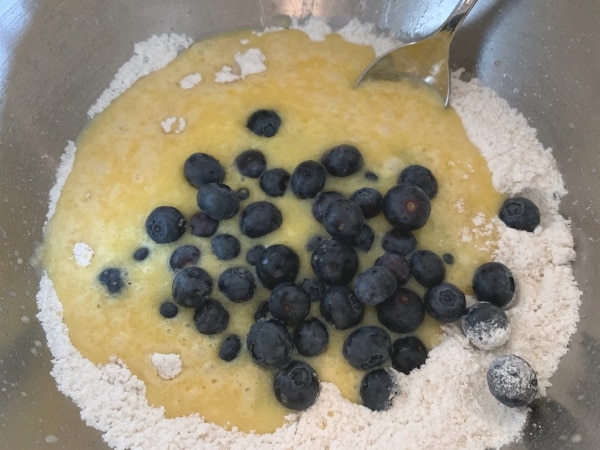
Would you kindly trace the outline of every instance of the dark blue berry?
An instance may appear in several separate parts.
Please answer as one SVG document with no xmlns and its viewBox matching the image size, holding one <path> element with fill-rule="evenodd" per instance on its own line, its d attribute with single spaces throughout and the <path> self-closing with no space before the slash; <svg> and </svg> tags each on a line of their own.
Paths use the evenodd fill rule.
<svg viewBox="0 0 600 450">
<path fill-rule="evenodd" d="M 246 125 L 248 129 L 249 129 L 256 135 L 269 138 L 274 136 L 278 131 L 281 124 L 281 119 L 275 111 L 271 110 L 256 110 L 249 118 Z"/>
<path fill-rule="evenodd" d="M 334 191 L 320 191 L 314 198 L 311 211 L 313 216 L 318 222 L 322 223 L 324 219 L 327 209 L 332 202 L 338 200 L 343 200 L 344 196 L 340 192 Z"/>
<path fill-rule="evenodd" d="M 200 250 L 195 246 L 190 244 L 181 246 L 174 250 L 170 257 L 169 264 L 172 269 L 175 270 L 181 269 L 187 266 L 196 265 L 200 258 Z"/>
<path fill-rule="evenodd" d="M 264 154 L 259 150 L 251 149 L 243 152 L 238 155 L 235 160 L 235 163 L 239 171 L 243 176 L 251 178 L 259 178 L 266 168 L 267 163 Z"/>
<path fill-rule="evenodd" d="M 239 200 L 242 201 L 246 200 L 248 199 L 250 194 L 247 188 L 241 188 L 236 190 L 236 194 Z"/>
<path fill-rule="evenodd" d="M 396 253 L 386 253 L 376 259 L 374 266 L 383 266 L 392 272 L 396 279 L 398 287 L 399 286 L 406 284 L 410 278 L 410 264 L 406 258 Z"/>
<path fill-rule="evenodd" d="M 354 368 L 365 370 L 370 370 L 383 364 L 389 359 L 392 350 L 392 346 L 389 334 L 384 329 L 374 326 L 363 326 L 352 332 L 345 340 L 343 346 L 343 355 L 347 362 Z"/>
<path fill-rule="evenodd" d="M 358 271 L 358 256 L 355 249 L 344 243 L 334 239 L 323 239 L 317 246 L 311 257 L 311 265 L 314 272 L 318 279 L 329 285 L 340 285 L 348 283 Z"/>
<path fill-rule="evenodd" d="M 260 177 L 259 184 L 264 193 L 272 197 L 278 197 L 283 196 L 289 183 L 290 175 L 286 170 L 279 168 L 269 169 L 264 171 Z"/>
<path fill-rule="evenodd" d="M 290 186 L 293 193 L 300 199 L 313 198 L 322 190 L 326 180 L 326 170 L 321 164 L 315 161 L 309 160 L 301 163 L 296 167 L 291 176 L 290 181 Z"/>
<path fill-rule="evenodd" d="M 383 212 L 387 220 L 395 228 L 402 230 L 415 230 L 424 226 L 428 219 L 431 211 L 430 199 L 424 191 L 415 185 L 407 183 L 402 183 L 393 187 L 385 194 L 383 202 Z"/>
<path fill-rule="evenodd" d="M 323 237 L 319 236 L 312 236 L 308 241 L 305 246 L 306 250 L 311 253 L 314 252 L 319 244 L 323 239 Z"/>
<path fill-rule="evenodd" d="M 262 367 L 281 367 L 288 361 L 293 349 L 293 342 L 292 337 L 285 325 L 274 319 L 263 319 L 256 322 L 251 326 L 247 336 L 247 348 L 253 360 Z"/>
<path fill-rule="evenodd" d="M 290 248 L 281 244 L 277 244 L 268 247 L 264 250 L 259 261 L 255 267 L 257 276 L 263 285 L 268 289 L 272 289 L 278 284 L 282 282 L 294 282 L 299 270 L 299 256 Z"/>
<path fill-rule="evenodd" d="M 363 405 L 374 411 L 382 411 L 390 408 L 394 397 L 398 391 L 398 387 L 395 379 L 389 371 L 380 368 L 368 372 L 362 379 L 360 387 L 360 394 Z"/>
<path fill-rule="evenodd" d="M 255 312 L 253 317 L 255 322 L 268 317 L 269 311 L 269 304 L 267 300 L 260 302 Z"/>
<path fill-rule="evenodd" d="M 406 256 L 415 250 L 417 243 L 416 237 L 410 231 L 395 229 L 386 232 L 382 239 L 382 247 L 385 251 L 403 256 Z"/>
<path fill-rule="evenodd" d="M 152 240 L 160 244 L 173 242 L 177 240 L 184 234 L 186 225 L 186 220 L 182 213 L 176 208 L 169 206 L 160 206 L 153 210 L 146 219 L 145 225 L 147 233 Z"/>
<path fill-rule="evenodd" d="M 507 314 L 500 308 L 488 302 L 475 302 L 467 311 L 461 322 L 463 332 L 469 341 L 475 346 L 483 350 L 493 350 L 505 344 L 508 340 L 510 336 L 510 326 Z"/>
<path fill-rule="evenodd" d="M 307 409 L 315 403 L 320 391 L 320 384 L 316 373 L 310 365 L 300 361 L 292 361 L 275 375 L 273 385 L 273 389 L 276 397 L 281 404 L 290 409 L 301 411 Z"/>
<path fill-rule="evenodd" d="M 472 285 L 475 296 L 479 301 L 489 302 L 501 308 L 507 306 L 513 298 L 516 289 L 514 277 L 510 269 L 503 264 L 498 262 L 488 262 L 478 267 L 474 273 Z"/>
<path fill-rule="evenodd" d="M 444 282 L 429 289 L 424 298 L 424 303 L 426 311 L 435 319 L 443 323 L 448 323 L 458 321 L 466 312 L 466 299 L 464 293 L 458 288 L 452 284 Z"/>
<path fill-rule="evenodd" d="M 198 267 L 186 267 L 177 272 L 172 283 L 172 295 L 175 301 L 180 305 L 187 307 L 197 307 L 204 303 L 211 292 L 213 286 L 211 277 L 205 270 Z"/>
<path fill-rule="evenodd" d="M 133 255 L 134 260 L 138 261 L 142 261 L 146 259 L 148 257 L 149 253 L 149 249 L 146 247 L 141 247 L 137 249 L 136 249 Z"/>
<path fill-rule="evenodd" d="M 411 273 L 415 280 L 425 287 L 432 287 L 441 283 L 445 277 L 446 270 L 443 260 L 435 253 L 428 250 L 418 250 L 411 255 L 410 260 L 410 267 Z"/>
<path fill-rule="evenodd" d="M 357 172 L 363 166 L 363 158 L 359 150 L 355 147 L 351 145 L 339 145 L 326 151 L 322 157 L 321 162 L 329 173 L 335 176 L 342 177 L 348 176 Z"/>
<path fill-rule="evenodd" d="M 171 318 L 175 317 L 178 313 L 178 306 L 174 303 L 170 301 L 166 301 L 161 304 L 159 308 L 159 312 L 163 317 L 167 318 Z"/>
<path fill-rule="evenodd" d="M 349 238 L 343 239 L 345 243 L 361 251 L 366 252 L 370 250 L 373 244 L 375 237 L 375 235 L 372 229 L 368 224 L 364 224 L 360 232 L 356 236 Z"/>
<path fill-rule="evenodd" d="M 353 291 L 345 286 L 331 286 L 327 291 L 324 297 L 321 301 L 319 307 L 322 317 L 334 327 L 340 330 L 347 329 L 359 324 L 362 320 L 364 316 L 364 306 L 356 297 Z"/>
<path fill-rule="evenodd" d="M 195 236 L 202 237 L 209 237 L 213 235 L 216 231 L 220 222 L 210 217 L 206 213 L 202 212 L 198 212 L 191 217 L 189 221 L 189 225 L 191 233 Z"/>
<path fill-rule="evenodd" d="M 295 347 L 300 354 L 304 356 L 315 356 L 324 352 L 327 348 L 329 341 L 329 335 L 326 326 L 318 318 L 313 317 L 299 324 L 294 331 L 293 338 Z"/>
<path fill-rule="evenodd" d="M 369 219 L 378 215 L 381 211 L 383 202 L 383 198 L 380 192 L 373 188 L 363 187 L 356 191 L 350 196 L 350 200 L 358 205 L 363 212 L 365 219 Z"/>
<path fill-rule="evenodd" d="M 416 185 L 426 193 L 430 199 L 433 199 L 437 193 L 438 187 L 436 179 L 430 170 L 420 165 L 411 165 L 402 170 L 398 178 L 397 183 L 408 183 Z"/>
<path fill-rule="evenodd" d="M 254 238 L 261 237 L 278 229 L 282 223 L 282 217 L 281 213 L 277 207 L 271 203 L 266 201 L 258 201 L 249 204 L 242 213 L 240 221 L 240 229 L 243 234 L 249 237 Z"/>
<path fill-rule="evenodd" d="M 101 284 L 105 286 L 107 290 L 110 294 L 116 294 L 120 293 L 123 288 L 125 284 L 123 278 L 121 270 L 117 268 L 105 268 L 100 274 L 98 278 Z"/>
<path fill-rule="evenodd" d="M 229 186 L 219 183 L 211 183 L 203 185 L 198 191 L 197 198 L 198 207 L 210 217 L 215 220 L 221 220 L 233 217 L 239 211 L 239 198 L 236 192 L 232 190 Z"/>
<path fill-rule="evenodd" d="M 224 260 L 223 261 L 232 259 L 238 256 L 241 249 L 241 245 L 239 240 L 235 236 L 228 234 L 221 234 L 214 236 L 211 240 L 211 246 L 213 254 L 220 260 Z"/>
<path fill-rule="evenodd" d="M 196 188 L 208 183 L 218 183 L 222 182 L 225 176 L 225 172 L 218 160 L 216 160 L 213 156 L 203 153 L 194 153 L 187 158 L 184 164 L 184 175 L 187 181 Z"/>
<path fill-rule="evenodd" d="M 393 368 L 403 373 L 408 375 L 412 370 L 417 369 L 425 363 L 428 356 L 428 352 L 425 346 L 420 339 L 415 336 L 407 336 L 396 340 L 393 344 L 391 359 Z"/>
<path fill-rule="evenodd" d="M 452 265 L 450 264 L 454 264 L 454 257 L 452 254 L 448 253 L 444 253 L 442 256 L 443 261 L 447 264 Z"/>
<path fill-rule="evenodd" d="M 203 334 L 210 335 L 221 333 L 223 331 L 227 328 L 229 321 L 229 312 L 216 300 L 209 299 L 196 308 L 194 316 L 194 323 L 198 331 Z"/>
<path fill-rule="evenodd" d="M 425 309 L 422 301 L 417 293 L 409 289 L 400 287 L 391 296 L 381 303 L 376 306 L 377 316 L 381 324 L 391 331 L 404 334 L 413 332 L 419 328 L 423 322 L 425 315 Z"/>
<path fill-rule="evenodd" d="M 367 171 L 366 173 L 365 171 L 365 178 L 370 181 L 378 181 L 379 177 L 377 174 L 371 171 Z"/>
<path fill-rule="evenodd" d="M 324 283 L 314 277 L 309 279 L 305 279 L 300 283 L 300 287 L 309 295 L 311 302 L 320 302 L 324 297 L 326 293 L 326 287 Z"/>
<path fill-rule="evenodd" d="M 224 361 L 229 362 L 235 359 L 238 355 L 241 349 L 241 341 L 238 335 L 233 334 L 227 336 L 223 341 L 219 350 L 219 357 Z"/>
<path fill-rule="evenodd" d="M 264 252 L 265 248 L 263 245 L 256 245 L 248 250 L 246 254 L 246 262 L 251 265 L 254 266 L 257 264 L 261 257 L 263 252 Z"/>
<path fill-rule="evenodd" d="M 491 393 L 500 402 L 509 407 L 520 407 L 528 405 L 536 396 L 538 392 L 538 384 L 536 372 L 527 361 L 522 358 L 515 355 L 503 355 L 493 359 L 487 371 L 487 383 Z"/>
<path fill-rule="evenodd" d="M 246 267 L 229 267 L 220 275 L 217 284 L 220 291 L 230 300 L 234 302 L 239 303 L 247 301 L 253 297 L 256 287 L 255 279 L 252 273 Z"/>
<path fill-rule="evenodd" d="M 357 204 L 345 199 L 332 201 L 328 206 L 323 219 L 323 224 L 325 229 L 332 237 L 345 239 L 354 237 L 358 235 L 363 227 L 364 223 L 364 216 L 362 210 Z"/>
<path fill-rule="evenodd" d="M 520 230 L 531 232 L 540 224 L 540 213 L 539 209 L 535 203 L 528 199 L 523 197 L 514 197 L 506 200 L 503 204 L 499 213 L 499 217 L 508 227 Z"/>
<path fill-rule="evenodd" d="M 358 300 L 364 304 L 372 306 L 380 303 L 387 299 L 396 291 L 397 285 L 396 279 L 392 272 L 383 266 L 372 266 L 357 276 L 354 283 L 354 292 Z"/>
<path fill-rule="evenodd" d="M 286 325 L 293 326 L 297 325 L 303 321 L 310 311 L 311 303 L 309 296 L 304 290 L 294 283 L 284 282 L 275 286 L 270 295 L 269 300 L 269 311 L 274 318 L 279 320 Z"/>
</svg>

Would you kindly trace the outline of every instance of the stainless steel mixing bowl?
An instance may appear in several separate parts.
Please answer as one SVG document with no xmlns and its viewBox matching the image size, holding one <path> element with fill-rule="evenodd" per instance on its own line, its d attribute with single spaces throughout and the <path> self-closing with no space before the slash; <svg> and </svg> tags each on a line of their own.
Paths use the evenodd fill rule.
<svg viewBox="0 0 600 450">
<path fill-rule="evenodd" d="M 279 15 L 324 16 L 341 26 L 354 16 L 406 38 L 433 31 L 454 6 L 454 0 L 214 0 L 64 0 L 58 1 L 0 0 L 0 447 L 8 449 L 60 448 L 106 448 L 98 432 L 83 425 L 76 407 L 58 392 L 50 375 L 50 355 L 36 315 L 35 296 L 38 278 L 28 261 L 41 239 L 48 195 L 63 147 L 87 124 L 86 110 L 109 83 L 118 67 L 131 56 L 134 43 L 154 35 L 172 31 L 198 38 L 233 28 L 256 27 L 276 23 Z M 600 2 L 589 0 L 552 1 L 544 0 L 480 0 L 454 41 L 451 60 L 454 67 L 463 67 L 502 95 L 538 129 L 541 142 L 553 148 L 570 193 L 562 203 L 562 213 L 571 218 L 577 247 L 576 276 L 584 295 L 579 329 L 555 376 L 547 399 L 536 402 L 523 440 L 511 448 L 597 448 L 600 444 L 600 308 L 596 305 L 600 284 L 599 184 L 600 180 L 600 34 L 598 30 Z"/>
</svg>

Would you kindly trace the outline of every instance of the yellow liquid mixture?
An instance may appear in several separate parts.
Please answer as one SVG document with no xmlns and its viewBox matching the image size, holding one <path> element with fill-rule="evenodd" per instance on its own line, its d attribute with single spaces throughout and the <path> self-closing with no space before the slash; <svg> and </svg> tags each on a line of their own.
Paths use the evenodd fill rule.
<svg viewBox="0 0 600 450">
<path fill-rule="evenodd" d="M 198 42 L 163 69 L 142 78 L 101 113 L 79 137 L 75 161 L 47 231 L 43 260 L 64 308 L 64 317 L 73 343 L 91 362 L 106 363 L 113 354 L 124 361 L 132 372 L 145 382 L 149 404 L 164 406 L 167 417 L 198 413 L 210 422 L 244 431 L 269 432 L 282 425 L 289 411 L 278 403 L 272 392 L 272 371 L 254 365 L 244 346 L 236 359 L 228 364 L 217 357 L 220 343 L 227 334 L 236 333 L 244 340 L 259 302 L 268 299 L 268 291 L 260 287 L 250 301 L 239 305 L 227 300 L 216 288 L 217 277 L 226 267 L 245 264 L 245 251 L 257 244 L 283 243 L 295 249 L 302 259 L 298 281 L 312 275 L 305 244 L 311 236 L 326 234 L 312 217 L 310 200 L 299 200 L 290 192 L 271 201 L 283 212 L 283 227 L 260 239 L 241 238 L 243 252 L 232 261 L 219 261 L 211 254 L 210 239 L 195 237 L 188 232 L 173 244 L 155 244 L 146 234 L 144 222 L 156 206 L 171 205 L 189 217 L 197 211 L 196 190 L 183 178 L 183 163 L 190 154 L 201 151 L 216 156 L 228 173 L 224 182 L 234 188 L 247 188 L 251 195 L 241 206 L 265 197 L 255 179 L 243 179 L 232 162 L 241 151 L 254 147 L 266 155 L 268 168 L 285 168 L 290 174 L 299 162 L 310 159 L 319 160 L 325 150 L 346 142 L 359 148 L 365 160 L 364 170 L 345 179 L 329 176 L 324 190 L 339 190 L 347 194 L 368 185 L 384 193 L 393 185 L 403 167 L 418 163 L 431 169 L 440 185 L 428 223 L 415 233 L 421 248 L 454 255 L 455 263 L 448 265 L 446 279 L 469 293 L 474 267 L 489 260 L 495 236 L 488 223 L 501 206 L 502 196 L 494 190 L 486 163 L 467 137 L 457 114 L 426 89 L 409 83 L 378 82 L 354 88 L 352 83 L 374 56 L 372 48 L 348 43 L 336 34 L 314 43 L 301 31 L 287 30 L 259 36 L 247 31 Z M 194 244 L 202 250 L 199 264 L 211 274 L 216 285 L 212 295 L 231 313 L 228 329 L 220 335 L 204 336 L 195 329 L 192 309 L 182 308 L 173 320 L 159 315 L 159 304 L 170 298 L 173 273 L 168 263 L 172 251 L 182 244 Z M 359 402 L 358 388 L 363 374 L 345 362 L 340 349 L 347 332 L 329 328 L 330 344 L 326 353 L 308 360 L 322 381 L 335 383 L 347 400 Z M 215 74 L 227 65 L 237 69 L 233 56 L 253 48 L 261 49 L 267 70 L 230 83 L 215 83 Z M 258 109 L 275 109 L 283 120 L 277 136 L 267 138 L 256 136 L 245 127 L 248 116 Z M 150 360 L 153 353 L 180 354 L 184 369 L 171 381 L 160 378 Z M 118 295 L 110 295 L 97 277 L 107 267 L 121 267 L 126 274 L 127 287 Z M 378 236 L 370 252 L 361 254 L 361 272 L 383 253 L 379 237 L 390 227 L 381 216 L 368 221 Z M 428 317 L 417 334 L 431 348 L 442 336 L 436 322 Z M 77 265 L 72 249 L 77 242 L 85 242 L 95 253 L 88 267 Z M 186 119 L 180 133 L 166 133 L 160 123 L 169 117 Z M 178 82 L 193 72 L 202 74 L 202 81 L 190 89 L 183 89 Z M 221 223 L 218 231 L 240 235 L 237 217 Z M 144 245 L 151 250 L 145 261 L 133 261 L 133 252 Z M 369 307 L 363 324 L 378 323 L 373 310 Z M 365 179 L 367 169 L 379 175 L 377 182 Z M 423 294 L 424 290 L 411 281 L 408 286 Z M 318 315 L 318 305 L 313 305 L 311 316 Z"/>
</svg>

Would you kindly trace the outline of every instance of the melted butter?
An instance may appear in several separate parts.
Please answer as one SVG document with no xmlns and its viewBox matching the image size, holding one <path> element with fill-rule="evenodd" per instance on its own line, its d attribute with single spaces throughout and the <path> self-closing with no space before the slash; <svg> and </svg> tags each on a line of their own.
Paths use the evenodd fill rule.
<svg viewBox="0 0 600 450">
<path fill-rule="evenodd" d="M 225 182 L 234 188 L 246 187 L 251 193 L 246 203 L 262 198 L 257 180 L 243 179 L 231 164 L 238 153 L 254 147 L 264 151 L 270 168 L 282 167 L 291 172 L 300 161 L 319 158 L 324 150 L 344 142 L 356 145 L 365 157 L 365 169 L 379 174 L 378 182 L 365 180 L 364 171 L 343 180 L 329 177 L 325 189 L 336 189 L 348 194 L 363 186 L 373 186 L 383 193 L 393 185 L 401 169 L 414 162 L 430 168 L 440 184 L 427 225 L 416 232 L 420 247 L 455 256 L 455 263 L 447 266 L 447 279 L 469 293 L 473 268 L 489 259 L 495 237 L 493 230 L 483 229 L 496 214 L 503 199 L 493 188 L 486 163 L 467 137 L 458 116 L 429 91 L 406 82 L 377 82 L 353 89 L 353 81 L 374 56 L 371 48 L 349 44 L 335 34 L 320 42 L 311 42 L 304 33 L 291 30 L 257 36 L 246 31 L 197 43 L 167 67 L 144 78 L 111 104 L 79 137 L 77 156 L 46 234 L 44 263 L 64 306 L 64 321 L 69 326 L 71 340 L 84 356 L 96 363 L 107 363 L 112 354 L 122 359 L 133 373 L 145 382 L 149 404 L 164 406 L 167 417 L 199 413 L 208 421 L 245 431 L 270 432 L 283 424 L 287 411 L 272 395 L 272 371 L 255 366 L 244 347 L 235 361 L 226 363 L 218 359 L 218 348 L 225 335 L 235 333 L 244 339 L 258 304 L 268 298 L 268 292 L 260 288 L 250 302 L 235 305 L 214 289 L 213 298 L 220 299 L 232 318 L 224 335 L 204 337 L 195 330 L 192 311 L 181 308 L 177 318 L 163 319 L 158 312 L 159 305 L 169 297 L 173 274 L 167 263 L 176 246 L 191 243 L 202 249 L 199 265 L 210 271 L 215 281 L 225 267 L 244 264 L 245 252 L 255 244 L 285 243 L 301 254 L 301 271 L 298 280 L 311 276 L 309 260 L 304 245 L 311 236 L 325 233 L 310 214 L 311 202 L 296 199 L 290 192 L 273 201 L 284 215 L 282 228 L 256 241 L 243 237 L 241 256 L 229 262 L 217 261 L 210 252 L 210 241 L 187 233 L 176 244 L 156 245 L 147 237 L 143 223 L 151 210 L 160 205 L 174 205 L 188 217 L 197 211 L 195 189 L 187 184 L 182 174 L 183 163 L 190 154 L 198 151 L 213 154 L 227 170 Z M 310 360 L 321 380 L 336 383 L 345 399 L 358 402 L 358 387 L 363 374 L 346 364 L 340 350 L 347 332 L 330 329 L 330 346 L 324 354 Z M 225 65 L 234 66 L 234 54 L 258 47 L 266 57 L 266 71 L 229 84 L 214 83 L 214 75 Z M 253 135 L 244 126 L 251 112 L 263 108 L 278 110 L 283 122 L 277 136 L 267 139 Z M 179 353 L 184 370 L 172 380 L 160 379 L 151 363 L 152 353 Z M 121 267 L 126 273 L 127 286 L 120 295 L 109 295 L 96 279 L 106 267 Z M 440 340 L 440 329 L 433 319 L 428 318 L 416 334 L 431 348 Z M 71 250 L 76 242 L 85 242 L 96 252 L 88 267 L 77 266 Z M 164 133 L 160 122 L 171 116 L 185 118 L 187 127 L 180 134 Z M 371 251 L 362 255 L 361 270 L 365 269 L 383 252 L 377 239 Z M 179 80 L 198 71 L 204 80 L 189 90 L 180 89 Z M 140 245 L 150 247 L 150 256 L 142 262 L 133 261 L 132 254 Z M 222 222 L 219 231 L 239 234 L 237 218 Z M 390 228 L 380 216 L 368 222 L 379 235 Z M 377 324 L 375 313 L 369 309 L 363 324 Z M 474 218 L 483 218 L 484 227 L 474 231 Z M 423 294 L 423 290 L 411 282 L 409 286 Z M 310 314 L 318 315 L 317 304 Z"/>
</svg>

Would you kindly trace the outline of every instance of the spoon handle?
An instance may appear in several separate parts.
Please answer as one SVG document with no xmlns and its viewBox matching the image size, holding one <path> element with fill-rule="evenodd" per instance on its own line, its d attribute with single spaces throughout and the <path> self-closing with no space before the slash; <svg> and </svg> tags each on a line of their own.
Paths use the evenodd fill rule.
<svg viewBox="0 0 600 450">
<path fill-rule="evenodd" d="M 446 31 L 453 34 L 458 27 L 466 16 L 477 2 L 477 0 L 461 0 L 440 28 L 441 31 Z"/>
</svg>

